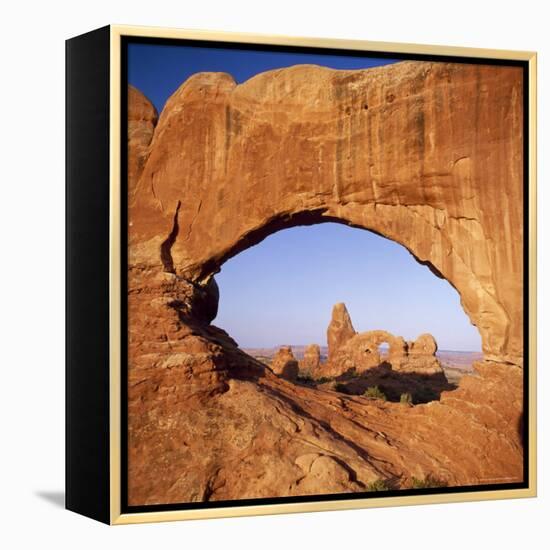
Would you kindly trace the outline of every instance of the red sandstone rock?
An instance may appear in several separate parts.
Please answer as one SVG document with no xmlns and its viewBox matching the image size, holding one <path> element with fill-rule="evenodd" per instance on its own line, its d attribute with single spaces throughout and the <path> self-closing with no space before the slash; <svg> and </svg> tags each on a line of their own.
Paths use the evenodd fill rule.
<svg viewBox="0 0 550 550">
<path fill-rule="evenodd" d="M 312 344 L 305 347 L 303 359 L 299 362 L 299 366 L 300 372 L 306 375 L 311 376 L 317 376 L 318 372 L 321 367 L 321 357 L 320 346 L 316 344 Z"/>
<path fill-rule="evenodd" d="M 332 319 L 327 333 L 329 341 L 329 358 L 327 363 L 317 370 L 320 376 L 338 377 L 351 372 L 358 374 L 377 368 L 384 364 L 398 372 L 424 374 L 428 375 L 437 374 L 443 374 L 443 370 L 435 354 L 437 350 L 437 344 L 433 336 L 429 334 L 423 334 L 415 341 L 407 344 L 403 337 L 394 335 L 386 331 L 378 330 L 356 333 L 353 329 L 351 319 L 344 304 L 339 303 L 334 306 Z M 382 357 L 379 347 L 382 343 L 389 346 L 387 357 Z"/>
<path fill-rule="evenodd" d="M 523 354 L 523 196 L 522 191 L 523 157 L 522 68 L 516 67 L 408 61 L 361 71 L 342 71 L 313 66 L 298 66 L 266 72 L 238 85 L 225 73 L 199 73 L 187 80 L 167 102 L 156 128 L 147 159 L 136 185 L 137 191 L 130 204 L 132 261 L 158 265 L 160 244 L 174 236 L 167 249 L 170 266 L 187 279 L 200 284 L 210 279 L 226 260 L 276 230 L 301 224 L 335 220 L 372 230 L 405 246 L 418 260 L 449 281 L 460 294 L 465 311 L 481 333 L 485 358 L 521 365 Z"/>
<path fill-rule="evenodd" d="M 168 101 L 155 128 L 155 110 L 141 94 L 130 91 L 129 104 L 129 343 L 128 492 L 131 505 L 361 491 L 381 477 L 398 488 L 407 486 L 410 479 L 432 476 L 453 486 L 522 481 L 522 368 L 523 347 L 522 214 L 522 72 L 520 68 L 459 64 L 405 62 L 363 71 L 339 71 L 302 65 L 261 74 L 238 86 L 228 74 L 203 72 L 187 80 Z M 239 350 L 228 334 L 210 324 L 218 302 L 213 277 L 224 261 L 280 228 L 334 220 L 373 230 L 406 246 L 416 258 L 453 284 L 460 294 L 463 307 L 482 335 L 485 361 L 476 364 L 476 375 L 463 377 L 457 390 L 442 393 L 440 401 L 408 407 L 290 383 Z M 332 331 L 333 342 L 349 342 L 356 332 L 340 311 L 341 327 Z"/>
<path fill-rule="evenodd" d="M 354 329 L 348 312 L 344 303 L 338 303 L 334 305 L 332 313 L 331 321 L 327 330 L 328 356 L 330 362 L 335 352 L 343 346 L 349 340 L 356 335 L 355 329 Z"/>
<path fill-rule="evenodd" d="M 298 362 L 294 356 L 290 346 L 282 346 L 274 356 L 270 366 L 271 370 L 276 374 L 288 380 L 296 380 L 299 371 Z"/>
<path fill-rule="evenodd" d="M 153 136 L 154 129 L 158 120 L 158 115 L 155 108 L 143 94 L 133 86 L 128 86 L 128 170 L 129 194 L 133 195 L 134 190 L 133 187 L 136 183 L 143 168 L 148 153 L 148 149 Z"/>
<path fill-rule="evenodd" d="M 422 334 L 414 341 L 409 343 L 408 350 L 409 355 L 435 355 L 438 349 L 437 344 L 434 338 L 431 334 Z"/>
</svg>

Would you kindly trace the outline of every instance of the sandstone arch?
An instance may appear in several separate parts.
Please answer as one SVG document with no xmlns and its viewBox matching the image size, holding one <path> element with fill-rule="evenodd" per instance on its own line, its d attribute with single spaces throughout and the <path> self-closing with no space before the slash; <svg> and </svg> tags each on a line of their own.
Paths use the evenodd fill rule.
<svg viewBox="0 0 550 550">
<path fill-rule="evenodd" d="M 357 334 L 356 344 L 360 347 L 367 349 L 371 349 L 374 352 L 378 350 L 381 344 L 387 343 L 389 347 L 389 356 L 399 356 L 404 355 L 405 350 L 403 348 L 403 338 L 392 334 L 384 330 L 372 330 L 370 331 Z"/>
<path fill-rule="evenodd" d="M 129 93 L 130 131 L 129 139 L 128 368 L 128 492 L 130 505 L 216 500 L 361 490 L 380 477 L 403 480 L 435 473 L 447 483 L 471 485 L 490 480 L 522 481 L 523 457 L 521 437 L 523 338 L 522 72 L 520 68 L 458 64 L 407 62 L 361 71 L 338 71 L 312 66 L 300 66 L 263 73 L 238 86 L 227 73 L 195 74 L 171 96 L 157 122 L 154 110 L 140 92 Z M 217 291 L 213 277 L 224 261 L 281 228 L 333 220 L 373 231 L 402 244 L 421 262 L 458 289 L 464 309 L 481 333 L 485 361 L 476 364 L 477 377 L 463 377 L 458 390 L 434 403 L 412 407 L 344 397 L 287 382 L 239 350 L 230 336 L 210 324 L 216 313 Z M 300 484 L 313 460 L 318 466 L 305 486 Z"/>
<path fill-rule="evenodd" d="M 402 336 L 398 336 L 384 330 L 373 330 L 357 333 L 354 328 L 349 314 L 344 303 L 337 303 L 333 308 L 331 320 L 327 331 L 328 351 L 328 362 L 316 372 L 320 376 L 340 376 L 352 372 L 359 374 L 384 365 L 394 371 L 403 373 L 436 374 L 443 376 L 443 370 L 436 356 L 437 344 L 434 337 L 427 333 L 421 334 L 415 341 L 407 342 Z M 382 358 L 379 346 L 385 343 L 389 346 L 387 357 Z"/>
<path fill-rule="evenodd" d="M 344 343 L 339 349 L 335 350 L 332 356 L 332 374 L 342 374 L 350 368 L 354 368 L 359 373 L 379 366 L 383 361 L 379 348 L 381 344 L 385 343 L 389 344 L 389 355 L 388 359 L 397 364 L 405 354 L 405 350 L 403 350 L 401 344 L 403 339 L 383 330 L 374 330 L 356 334 Z"/>
<path fill-rule="evenodd" d="M 225 73 L 202 73 L 193 76 L 169 99 L 156 128 L 142 172 L 130 183 L 131 211 L 140 212 L 130 232 L 133 262 L 159 266 L 159 246 L 173 233 L 175 216 L 179 228 L 169 249 L 175 272 L 195 284 L 205 284 L 226 259 L 278 229 L 301 224 L 338 221 L 373 231 L 402 244 L 421 262 L 446 279 L 459 291 L 464 309 L 481 333 L 485 358 L 521 365 L 523 352 L 522 327 L 522 73 L 520 68 L 420 62 L 406 62 L 362 71 L 337 71 L 315 66 L 297 66 L 260 74 L 239 86 Z"/>
</svg>

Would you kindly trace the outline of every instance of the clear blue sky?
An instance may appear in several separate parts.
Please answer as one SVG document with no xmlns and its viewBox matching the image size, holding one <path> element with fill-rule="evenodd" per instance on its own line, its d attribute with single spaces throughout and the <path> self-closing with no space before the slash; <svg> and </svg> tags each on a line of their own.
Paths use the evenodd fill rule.
<svg viewBox="0 0 550 550">
<path fill-rule="evenodd" d="M 356 330 L 384 329 L 411 340 L 424 332 L 433 333 L 441 349 L 478 352 L 481 348 L 480 335 L 461 308 L 458 293 L 445 281 L 437 278 L 425 267 L 420 265 L 402 246 L 367 231 L 333 223 L 326 224 L 288 229 L 270 236 L 262 242 L 226 262 L 216 277 L 220 290 L 219 314 L 214 323 L 228 331 L 242 347 L 268 347 L 286 344 L 326 343 L 326 330 L 334 303 L 341 301 L 346 303 Z M 316 64 L 338 69 L 357 69 L 386 64 L 393 61 L 373 58 L 268 52 L 136 44 L 130 44 L 128 50 L 128 82 L 142 91 L 153 103 L 160 113 L 168 97 L 192 74 L 203 71 L 221 71 L 230 73 L 239 83 L 262 71 L 303 63 Z"/>
<path fill-rule="evenodd" d="M 440 349 L 463 351 L 481 351 L 481 341 L 477 329 L 471 325 L 460 304 L 459 295 L 448 282 L 433 275 L 427 267 L 420 265 L 403 246 L 368 231 L 334 223 L 287 229 L 272 235 L 226 262 L 216 277 L 220 290 L 220 304 L 218 316 L 214 323 L 228 331 L 242 347 L 268 347 L 276 345 L 317 343 L 326 346 L 326 332 L 334 302 L 345 302 L 356 331 L 383 329 L 411 340 L 424 332 L 434 334 Z"/>
<path fill-rule="evenodd" d="M 338 69 L 359 69 L 388 64 L 396 61 L 356 56 L 324 55 L 303 54 L 280 52 L 252 51 L 233 49 L 175 46 L 171 45 L 128 44 L 128 81 L 146 95 L 153 102 L 159 114 L 169 96 L 190 76 L 198 72 L 226 72 L 232 75 L 236 82 L 240 83 L 260 72 L 300 64 L 315 64 Z"/>
</svg>

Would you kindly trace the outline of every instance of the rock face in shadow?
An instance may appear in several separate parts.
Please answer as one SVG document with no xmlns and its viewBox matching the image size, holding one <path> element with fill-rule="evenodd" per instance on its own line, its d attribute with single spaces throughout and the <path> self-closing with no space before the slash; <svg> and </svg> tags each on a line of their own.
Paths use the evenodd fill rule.
<svg viewBox="0 0 550 550">
<path fill-rule="evenodd" d="M 314 66 L 298 66 L 263 73 L 239 85 L 225 73 L 200 73 L 185 81 L 169 100 L 157 122 L 153 107 L 141 94 L 130 91 L 129 104 L 128 396 L 129 500 L 131 505 L 365 491 L 378 479 L 395 488 L 410 486 L 411 479 L 433 477 L 451 486 L 522 481 L 523 451 L 521 438 L 523 333 L 522 228 L 522 72 L 520 68 L 445 63 L 405 62 L 362 71 L 337 71 Z M 482 335 L 484 360 L 475 365 L 475 374 L 463 377 L 457 390 L 441 393 L 439 401 L 411 407 L 297 384 L 275 375 L 269 368 L 243 353 L 228 334 L 210 324 L 217 310 L 217 290 L 212 278 L 224 261 L 281 228 L 334 220 L 371 230 L 406 246 L 416 259 L 450 282 L 460 294 L 463 307 Z M 342 316 L 343 327 L 332 334 L 349 344 L 351 323 Z M 430 350 L 426 341 L 417 350 Z"/>
<path fill-rule="evenodd" d="M 322 378 L 314 384 L 323 389 L 329 389 L 333 387 L 343 394 L 372 397 L 371 391 L 376 388 L 386 400 L 398 403 L 422 404 L 440 400 L 443 393 L 454 390 L 457 386 L 449 382 L 444 372 L 425 373 L 398 371 L 393 369 L 391 363 L 384 361 L 379 365 L 359 374 L 351 370 L 327 382 Z"/>
</svg>

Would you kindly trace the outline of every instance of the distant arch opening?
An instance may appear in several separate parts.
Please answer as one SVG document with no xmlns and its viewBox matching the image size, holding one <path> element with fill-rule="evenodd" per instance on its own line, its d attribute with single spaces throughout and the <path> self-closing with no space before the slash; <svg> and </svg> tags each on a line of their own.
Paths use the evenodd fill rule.
<svg viewBox="0 0 550 550">
<path fill-rule="evenodd" d="M 389 357 L 390 351 L 390 345 L 389 343 L 384 341 L 378 345 L 378 352 L 380 356 L 381 359 L 385 359 Z"/>
</svg>

